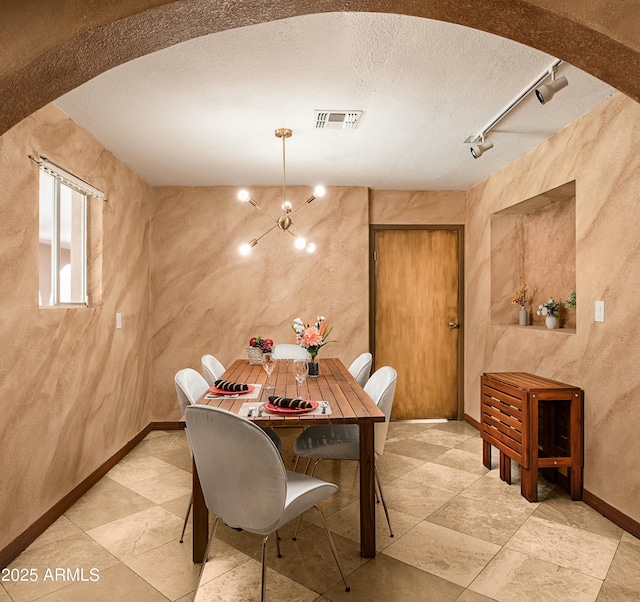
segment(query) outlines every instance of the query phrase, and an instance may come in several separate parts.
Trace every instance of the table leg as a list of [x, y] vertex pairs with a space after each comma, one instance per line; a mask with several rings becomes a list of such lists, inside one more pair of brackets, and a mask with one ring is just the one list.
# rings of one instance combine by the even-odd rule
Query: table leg
[[570, 449], [572, 464], [567, 473], [569, 480], [569, 486], [571, 498], [574, 501], [581, 500], [583, 491], [583, 430], [582, 426], [583, 422], [583, 392], [575, 393], [570, 406]]
[[538, 502], [537, 492], [538, 478], [538, 400], [536, 395], [531, 395], [530, 403], [528, 435], [529, 446], [529, 456], [528, 469], [521, 465], [521, 495], [526, 498], [529, 502]]
[[487, 441], [483, 439], [483, 462], [484, 466], [490, 470], [492, 469], [491, 462], [491, 444], [487, 442]]
[[375, 557], [376, 553], [375, 512], [374, 467], [374, 422], [360, 423], [360, 524], [361, 556], [366, 558]]
[[203, 561], [207, 543], [209, 528], [209, 514], [205, 502], [195, 463], [193, 461], [193, 512], [192, 516], [193, 520], [193, 538], [192, 557], [194, 563], [200, 563]]
[[500, 478], [508, 484], [511, 485], [512, 482], [511, 477], [511, 461], [510, 457], [505, 454], [501, 451], [500, 454]]

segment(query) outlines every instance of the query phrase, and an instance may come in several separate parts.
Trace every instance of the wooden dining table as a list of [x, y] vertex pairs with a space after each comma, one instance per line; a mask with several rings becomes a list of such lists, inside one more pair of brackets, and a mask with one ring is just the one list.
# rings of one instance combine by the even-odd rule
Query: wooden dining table
[[[374, 557], [376, 553], [375, 530], [374, 455], [374, 422], [384, 422], [385, 416], [354, 378], [340, 360], [335, 358], [321, 358], [319, 377], [306, 378], [303, 397], [317, 401], [324, 400], [329, 402], [330, 414], [315, 413], [284, 416], [263, 412], [262, 416], [254, 415], [248, 419], [263, 427], [290, 428], [317, 425], [358, 424], [360, 437], [360, 547], [362, 557]], [[250, 365], [248, 359], [235, 361], [221, 377], [225, 380], [242, 383], [263, 385], [258, 398], [229, 397], [208, 399], [204, 395], [197, 403], [219, 407], [237, 414], [248, 400], [257, 404], [268, 402], [268, 396], [296, 397], [296, 386], [292, 360], [278, 359], [270, 380], [275, 389], [265, 390], [267, 375], [261, 365]], [[195, 463], [193, 467], [193, 562], [202, 562], [206, 548], [209, 530], [209, 513], [205, 503]]]

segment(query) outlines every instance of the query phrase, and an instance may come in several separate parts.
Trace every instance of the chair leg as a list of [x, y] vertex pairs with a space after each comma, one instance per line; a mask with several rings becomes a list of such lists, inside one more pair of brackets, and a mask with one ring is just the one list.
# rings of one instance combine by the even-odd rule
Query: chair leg
[[316, 504], [315, 507], [320, 514], [321, 520], [332, 552], [340, 573], [343, 581], [345, 585], [345, 591], [348, 592], [350, 591], [350, 587], [348, 583], [345, 575], [339, 560], [336, 548], [333, 539], [329, 530], [322, 510], [318, 504]]
[[384, 497], [382, 487], [379, 475], [377, 468], [374, 463], [374, 471], [380, 495], [390, 532], [390, 537], [394, 537], [391, 525], [390, 520], [388, 509]]
[[275, 531], [276, 539], [277, 557], [279, 558], [283, 557], [282, 556], [280, 548], [280, 537], [277, 530]]
[[206, 564], [208, 560], [209, 556], [210, 547], [214, 539], [218, 523], [220, 519], [216, 516], [211, 534], [207, 543], [207, 544], [198, 579], [198, 583], [200, 583]]
[[262, 553], [262, 566], [261, 589], [261, 602], [264, 602], [266, 598], [266, 585], [267, 567], [266, 563], [267, 547], [267, 543], [269, 536], [269, 534], [263, 538]]
[[295, 456], [294, 458], [294, 462], [292, 470], [295, 473], [299, 462], [300, 457], [299, 456]]
[[193, 500], [193, 494], [191, 494], [189, 501], [188, 509], [185, 517], [182, 531], [180, 541], [180, 543], [184, 543], [183, 542], [184, 535], [188, 521], [188, 520], [192, 506]]

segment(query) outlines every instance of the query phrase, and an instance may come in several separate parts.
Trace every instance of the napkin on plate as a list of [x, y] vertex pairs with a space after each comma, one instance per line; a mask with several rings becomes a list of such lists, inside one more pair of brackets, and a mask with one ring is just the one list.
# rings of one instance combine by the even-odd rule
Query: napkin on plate
[[248, 384], [236, 383], [219, 379], [214, 382], [214, 386], [219, 390], [224, 391], [240, 392], [244, 392], [249, 390]]
[[269, 396], [269, 402], [274, 406], [283, 408], [298, 409], [305, 409], [313, 407], [313, 403], [306, 400], [274, 396]]

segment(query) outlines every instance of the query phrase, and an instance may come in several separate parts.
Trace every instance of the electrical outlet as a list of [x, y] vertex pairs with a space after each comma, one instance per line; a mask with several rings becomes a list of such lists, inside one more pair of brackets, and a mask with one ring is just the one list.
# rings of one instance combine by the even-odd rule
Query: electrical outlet
[[604, 322], [604, 311], [605, 313], [604, 301], [596, 301], [595, 304], [595, 316], [594, 320], [598, 322]]

